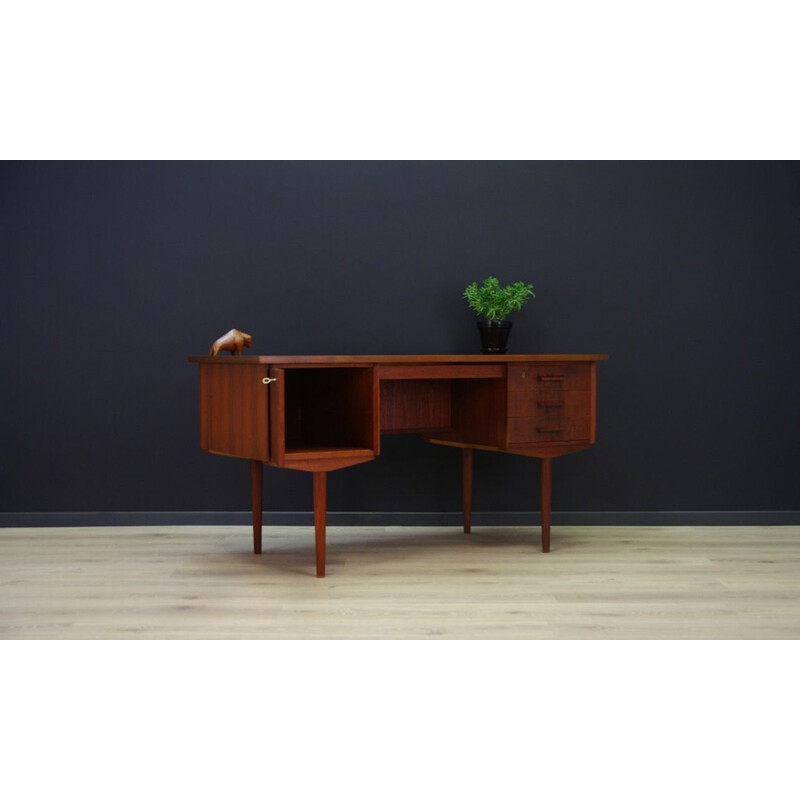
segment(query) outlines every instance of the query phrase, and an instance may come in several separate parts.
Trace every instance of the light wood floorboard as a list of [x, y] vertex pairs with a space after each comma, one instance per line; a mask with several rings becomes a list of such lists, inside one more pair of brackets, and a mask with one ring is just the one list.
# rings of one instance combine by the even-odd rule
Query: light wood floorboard
[[299, 527], [265, 527], [263, 555], [252, 555], [249, 529], [242, 527], [152, 527], [0, 529], [0, 639], [796, 639], [800, 634], [800, 527], [554, 527], [552, 553], [540, 553], [538, 530], [527, 528], [477, 528], [468, 536], [453, 528], [330, 528], [328, 532], [328, 578], [314, 578], [313, 530]]

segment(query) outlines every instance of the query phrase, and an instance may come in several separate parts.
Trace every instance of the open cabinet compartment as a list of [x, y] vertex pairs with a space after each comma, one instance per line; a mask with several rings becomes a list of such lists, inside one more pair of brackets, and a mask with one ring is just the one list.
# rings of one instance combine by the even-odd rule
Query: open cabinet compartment
[[490, 379], [452, 380], [452, 415], [450, 428], [440, 434], [441, 438], [478, 446], [499, 447], [504, 445], [506, 421], [506, 402], [507, 392], [505, 379], [490, 378]]
[[374, 367], [311, 367], [273, 368], [269, 375], [274, 378], [271, 433], [274, 459], [279, 462], [316, 457], [377, 454], [379, 445], [377, 381]]

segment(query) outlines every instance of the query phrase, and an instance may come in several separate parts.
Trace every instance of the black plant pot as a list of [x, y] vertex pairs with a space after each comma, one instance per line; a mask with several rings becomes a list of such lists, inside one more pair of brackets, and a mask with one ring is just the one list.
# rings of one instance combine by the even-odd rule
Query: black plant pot
[[481, 321], [476, 324], [480, 333], [482, 349], [482, 354], [505, 354], [507, 351], [507, 342], [512, 324], [509, 320], [500, 322], [496, 321], [489, 322], [487, 321]]

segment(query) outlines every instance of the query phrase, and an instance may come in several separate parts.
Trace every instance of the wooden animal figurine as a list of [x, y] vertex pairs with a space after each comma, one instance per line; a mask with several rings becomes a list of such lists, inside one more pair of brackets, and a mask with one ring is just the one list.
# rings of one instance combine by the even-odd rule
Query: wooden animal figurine
[[222, 351], [231, 351], [232, 355], [241, 355], [243, 347], [250, 347], [252, 342], [252, 336], [236, 329], [232, 329], [215, 341], [212, 346], [209, 355], [216, 356]]

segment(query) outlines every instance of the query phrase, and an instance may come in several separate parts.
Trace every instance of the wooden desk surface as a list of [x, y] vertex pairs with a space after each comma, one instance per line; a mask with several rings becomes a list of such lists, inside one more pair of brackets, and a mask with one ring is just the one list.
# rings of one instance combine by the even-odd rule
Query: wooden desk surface
[[478, 363], [540, 362], [570, 362], [603, 361], [609, 359], [607, 354], [515, 354], [493, 355], [466, 354], [424, 355], [296, 355], [220, 356], [189, 356], [189, 362], [221, 364], [227, 362], [242, 364], [423, 364]]

